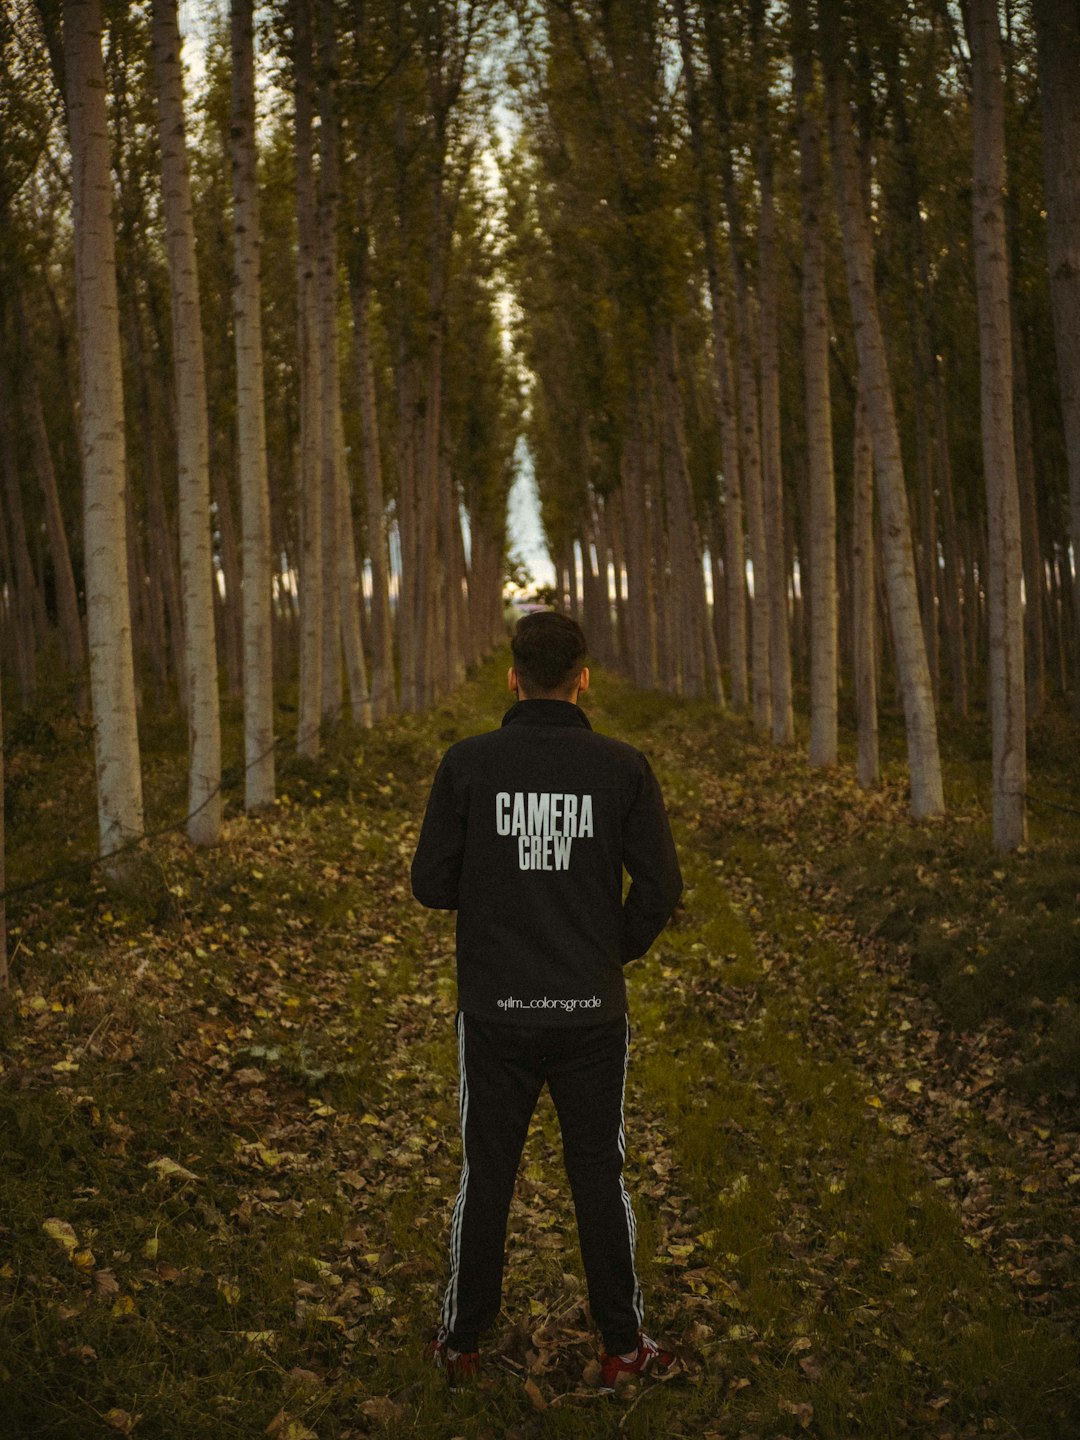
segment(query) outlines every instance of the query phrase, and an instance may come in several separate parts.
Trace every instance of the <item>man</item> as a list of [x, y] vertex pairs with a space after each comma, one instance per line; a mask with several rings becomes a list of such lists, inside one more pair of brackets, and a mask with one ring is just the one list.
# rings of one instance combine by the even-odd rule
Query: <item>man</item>
[[[465, 739], [448, 749], [434, 779], [412, 867], [412, 893], [427, 907], [457, 910], [458, 1051], [464, 1160], [451, 1226], [450, 1267], [438, 1334], [429, 1351], [454, 1383], [477, 1373], [479, 1334], [496, 1319], [500, 1307], [507, 1217], [524, 1138], [543, 1085], [548, 1084], [559, 1118], [592, 1314], [603, 1336], [602, 1384], [613, 1388], [619, 1373], [665, 1373], [676, 1358], [642, 1333], [642, 1298], [634, 1267], [635, 1218], [621, 1175], [625, 1149], [622, 1107], [630, 1036], [623, 965], [645, 953], [666, 923], [682, 891], [682, 879], [661, 792], [646, 757], [627, 744], [596, 734], [576, 700], [589, 686], [585, 637], [574, 620], [547, 610], [522, 617], [513, 636], [509, 688], [516, 698], [498, 730]], [[623, 867], [633, 882], [623, 903]]]

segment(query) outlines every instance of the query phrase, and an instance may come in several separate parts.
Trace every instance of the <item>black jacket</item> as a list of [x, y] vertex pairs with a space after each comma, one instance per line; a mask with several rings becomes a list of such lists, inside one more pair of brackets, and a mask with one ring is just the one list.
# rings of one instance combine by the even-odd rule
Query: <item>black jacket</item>
[[[448, 749], [435, 775], [412, 867], [412, 893], [426, 907], [457, 910], [458, 1007], [482, 1018], [537, 1024], [573, 1024], [614, 1018], [627, 1011], [623, 964], [645, 953], [668, 920], [682, 891], [682, 879], [660, 788], [645, 756], [629, 745], [593, 732], [584, 711], [566, 700], [531, 699], [517, 702], [504, 714], [501, 729], [462, 740]], [[623, 866], [633, 882], [622, 903]]]

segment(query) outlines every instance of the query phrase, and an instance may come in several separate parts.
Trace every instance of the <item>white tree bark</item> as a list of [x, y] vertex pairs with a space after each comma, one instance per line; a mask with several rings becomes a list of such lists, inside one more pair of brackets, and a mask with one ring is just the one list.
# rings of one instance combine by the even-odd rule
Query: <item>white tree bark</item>
[[246, 809], [258, 808], [273, 803], [275, 787], [272, 674], [270, 524], [266, 450], [261, 303], [260, 226], [256, 165], [254, 71], [253, 0], [231, 0], [233, 229], [234, 233], [234, 326], [237, 380], [238, 465], [241, 499], [243, 648]]
[[109, 138], [106, 123], [100, 0], [64, 0], [64, 56], [72, 156], [84, 496], [85, 581], [95, 745], [100, 851], [106, 857], [143, 832], [143, 807], [136, 715], [125, 509], [126, 458]]
[[875, 288], [871, 231], [862, 195], [841, 44], [838, 0], [820, 0], [821, 46], [826, 78], [833, 169], [860, 374], [874, 454], [884, 569], [897, 676], [905, 718], [913, 814], [920, 817], [943, 812], [944, 800], [935, 711], [924, 636], [920, 617], [908, 503], [891, 378]]
[[1013, 374], [1009, 276], [1005, 218], [1004, 90], [997, 0], [969, 0], [974, 131], [974, 251], [980, 339], [981, 423], [988, 520], [989, 691], [992, 738], [993, 798], [993, 842], [998, 849], [1013, 850], [1026, 839], [1026, 705], [1021, 591], [1022, 559], [1013, 408]]
[[221, 837], [221, 752], [217, 654], [214, 629], [212, 548], [210, 521], [208, 417], [195, 238], [186, 144], [180, 40], [176, 0], [153, 0], [153, 45], [162, 164], [164, 207], [172, 301], [178, 454], [180, 576], [189, 736], [188, 836], [194, 844], [213, 845]]

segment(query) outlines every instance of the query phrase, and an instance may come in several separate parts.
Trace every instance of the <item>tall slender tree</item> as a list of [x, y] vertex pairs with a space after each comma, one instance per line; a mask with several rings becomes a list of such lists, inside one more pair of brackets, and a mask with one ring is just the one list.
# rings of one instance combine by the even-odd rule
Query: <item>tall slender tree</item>
[[893, 388], [876, 293], [871, 229], [863, 197], [849, 104], [841, 21], [842, 0], [820, 0], [820, 42], [826, 82], [833, 171], [862, 389], [873, 446], [880, 518], [884, 569], [898, 682], [905, 716], [913, 813], [918, 817], [938, 813], [945, 809], [935, 709], [924, 637], [920, 618], [909, 514]]
[[245, 804], [249, 810], [271, 804], [275, 789], [271, 630], [271, 568], [261, 301], [260, 225], [255, 116], [253, 0], [231, 0], [232, 113], [231, 144], [235, 281], [233, 306], [237, 385], [237, 443], [241, 501], [245, 774]]
[[185, 127], [180, 39], [176, 0], [153, 0], [153, 43], [162, 165], [164, 207], [172, 303], [177, 449], [178, 455], [180, 571], [189, 740], [188, 835], [194, 844], [214, 844], [221, 834], [221, 751], [217, 656], [214, 625], [209, 479], [209, 439], [200, 298]]
[[65, 0], [63, 11], [63, 51], [71, 145], [80, 373], [86, 595], [94, 729], [100, 850], [106, 858], [143, 832], [143, 806], [136, 715], [130, 598], [128, 587], [125, 436], [109, 139], [106, 115], [100, 0]]
[[1073, 0], [1032, 0], [1037, 29], [1040, 90], [1042, 113], [1050, 288], [1068, 471], [1073, 586], [1074, 639], [1072, 696], [1074, 713], [1080, 717], [1080, 82], [1080, 13]]
[[300, 575], [300, 613], [301, 617], [298, 746], [300, 753], [312, 758], [319, 751], [322, 701], [323, 626], [323, 561], [321, 448], [320, 437], [322, 415], [318, 289], [316, 270], [317, 230], [313, 127], [314, 109], [314, 69], [311, 0], [292, 0], [293, 64], [295, 96], [295, 146], [296, 168], [299, 412], [299, 499], [301, 538]]
[[974, 136], [974, 249], [979, 323], [982, 450], [987, 499], [988, 549], [989, 693], [992, 737], [994, 846], [1013, 850], [1026, 839], [1026, 730], [1020, 521], [1013, 414], [1013, 373], [1009, 275], [1004, 203], [1005, 179], [1004, 91], [997, 0], [969, 0]]
[[789, 744], [794, 738], [790, 638], [781, 445], [778, 264], [775, 187], [770, 96], [771, 78], [766, 42], [765, 0], [751, 0], [750, 15], [756, 96], [756, 146], [759, 195], [758, 238], [758, 314], [761, 426], [762, 488], [765, 543], [769, 558], [768, 589], [771, 733], [774, 744]]
[[836, 506], [829, 365], [830, 321], [827, 292], [822, 214], [821, 135], [818, 102], [813, 83], [813, 65], [808, 0], [792, 0], [793, 77], [799, 138], [802, 253], [801, 281], [803, 378], [809, 485], [810, 568], [810, 656], [811, 702], [809, 760], [814, 766], [836, 763], [838, 739], [838, 707]]

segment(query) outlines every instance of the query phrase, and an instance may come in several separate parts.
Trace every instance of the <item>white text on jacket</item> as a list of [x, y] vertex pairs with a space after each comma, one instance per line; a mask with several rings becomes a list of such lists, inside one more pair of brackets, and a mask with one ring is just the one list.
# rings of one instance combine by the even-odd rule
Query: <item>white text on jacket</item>
[[518, 866], [522, 870], [563, 870], [568, 868], [573, 838], [594, 836], [592, 795], [555, 792], [498, 792], [496, 796], [496, 828], [499, 835], [518, 837]]

